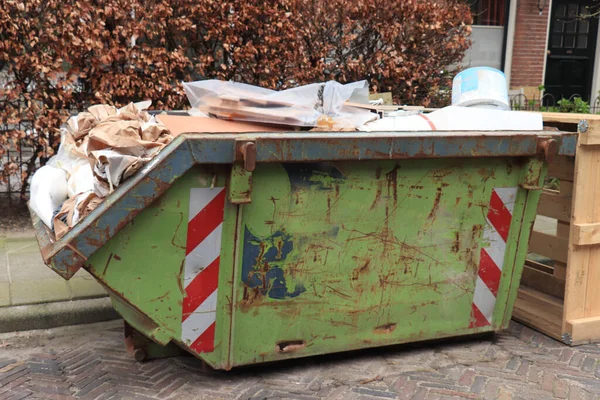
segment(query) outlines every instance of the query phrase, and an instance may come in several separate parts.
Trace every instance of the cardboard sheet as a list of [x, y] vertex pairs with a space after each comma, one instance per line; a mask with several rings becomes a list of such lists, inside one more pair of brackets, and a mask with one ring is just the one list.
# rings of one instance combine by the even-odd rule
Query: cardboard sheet
[[288, 127], [282, 127], [271, 125], [222, 120], [208, 117], [183, 116], [177, 115], [157, 115], [156, 119], [165, 126], [172, 136], [176, 137], [181, 134], [186, 133], [232, 133], [255, 132], [283, 132], [293, 130]]

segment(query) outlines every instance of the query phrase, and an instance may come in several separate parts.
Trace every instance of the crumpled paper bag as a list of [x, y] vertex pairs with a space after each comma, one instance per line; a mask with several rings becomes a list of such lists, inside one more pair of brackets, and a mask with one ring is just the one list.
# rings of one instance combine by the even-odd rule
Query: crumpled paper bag
[[98, 150], [112, 149], [120, 153], [140, 157], [147, 157], [153, 155], [164, 146], [163, 144], [141, 139], [143, 134], [141, 123], [139, 121], [125, 120], [101, 122], [93, 129], [89, 132], [89, 141], [87, 145], [88, 156]]
[[123, 154], [114, 150], [107, 149], [91, 152], [96, 162], [93, 169], [93, 173], [96, 180], [94, 183], [94, 191], [103, 198], [113, 192], [115, 188], [119, 186], [122, 181], [126, 179], [142, 167], [147, 162], [152, 158], [150, 157], [145, 158]]
[[90, 213], [104, 200], [93, 192], [89, 192], [81, 193], [76, 196], [71, 198], [64, 202], [62, 207], [59, 212], [55, 215], [53, 220], [55, 236], [56, 236], [57, 240], [61, 238], [75, 225], [82, 219], [86, 217]]
[[68, 198], [52, 220], [56, 237], [60, 239], [80, 220], [86, 216], [124, 181], [140, 169], [166, 145], [173, 140], [167, 128], [144, 110], [150, 106], [151, 102], [129, 104], [119, 109], [112, 106], [100, 104], [89, 107], [86, 111], [70, 118], [61, 133], [61, 145], [56, 156], [49, 161], [49, 165], [62, 169], [67, 172]]

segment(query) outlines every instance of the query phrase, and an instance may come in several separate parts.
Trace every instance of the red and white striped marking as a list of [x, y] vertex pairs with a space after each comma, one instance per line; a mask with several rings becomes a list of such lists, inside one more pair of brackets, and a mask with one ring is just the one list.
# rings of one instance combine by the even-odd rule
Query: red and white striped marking
[[217, 304], [217, 296], [222, 230], [226, 192], [224, 188], [191, 188], [184, 277], [184, 287], [186, 294], [183, 300], [182, 321], [182, 341], [197, 353], [214, 351], [214, 342]]
[[512, 219], [512, 215], [517, 193], [517, 188], [495, 188], [492, 192], [489, 209], [486, 219], [486, 225], [483, 236], [485, 247], [481, 248], [478, 275], [476, 282], [473, 301], [470, 328], [476, 328], [491, 325], [493, 313], [500, 284], [506, 249], [506, 244]]

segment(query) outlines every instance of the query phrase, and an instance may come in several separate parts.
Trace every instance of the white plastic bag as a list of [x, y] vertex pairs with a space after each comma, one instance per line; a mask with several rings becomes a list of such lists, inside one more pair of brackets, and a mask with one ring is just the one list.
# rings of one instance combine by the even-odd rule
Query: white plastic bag
[[71, 198], [79, 194], [93, 190], [93, 172], [90, 163], [88, 159], [81, 159], [73, 165], [68, 177], [68, 181], [67, 185], [68, 189], [68, 197]]
[[79, 149], [72, 134], [65, 129], [61, 129], [61, 143], [57, 153], [48, 161], [47, 165], [53, 167], [62, 169], [68, 173], [70, 173], [76, 164], [80, 163], [82, 159], [86, 159], [87, 157], [85, 153]]
[[327, 121], [331, 125], [339, 127], [354, 127], [362, 125], [369, 121], [377, 119], [377, 115], [367, 110], [345, 106], [346, 101], [368, 103], [368, 84], [365, 80], [344, 85], [334, 81], [312, 84], [281, 91], [276, 91], [236, 82], [212, 80], [183, 83], [190, 105], [201, 112], [226, 119], [293, 126], [310, 127], [318, 126], [321, 120]]
[[48, 228], [52, 229], [52, 222], [54, 214], [60, 209], [63, 203], [67, 198], [67, 173], [62, 169], [46, 165], [36, 171], [32, 178], [30, 190], [30, 206]]

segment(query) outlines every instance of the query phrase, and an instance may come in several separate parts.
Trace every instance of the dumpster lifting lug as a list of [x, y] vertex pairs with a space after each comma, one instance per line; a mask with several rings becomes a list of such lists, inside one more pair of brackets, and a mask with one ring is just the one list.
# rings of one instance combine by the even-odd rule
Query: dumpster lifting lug
[[235, 150], [236, 160], [232, 166], [228, 188], [228, 195], [229, 199], [232, 204], [245, 204], [251, 202], [252, 178], [252, 173], [256, 166], [256, 145], [254, 141], [244, 140], [238, 140], [235, 144]]
[[254, 171], [256, 164], [256, 146], [255, 142], [251, 141], [243, 140], [237, 140], [236, 143], [236, 161], [242, 161], [245, 169], [250, 172]]
[[539, 137], [537, 143], [537, 149], [538, 159], [530, 159], [527, 163], [524, 169], [524, 174], [521, 179], [519, 186], [527, 190], [541, 190], [543, 187], [543, 182], [541, 179], [543, 175], [542, 163], [540, 163], [540, 159], [550, 163], [552, 162], [553, 158], [558, 152], [558, 143], [554, 139], [547, 137]]
[[[520, 187], [526, 190], [542, 190], [545, 174], [542, 160], [538, 157], [532, 157], [527, 160], [523, 168], [522, 173], [519, 184]], [[544, 152], [544, 149], [540, 150], [540, 146], [538, 141], [538, 152]]]
[[538, 138], [537, 145], [537, 153], [544, 158], [546, 162], [551, 163], [553, 160], [554, 156], [558, 154], [558, 144], [555, 139], [544, 137], [540, 137], [542, 138]]

